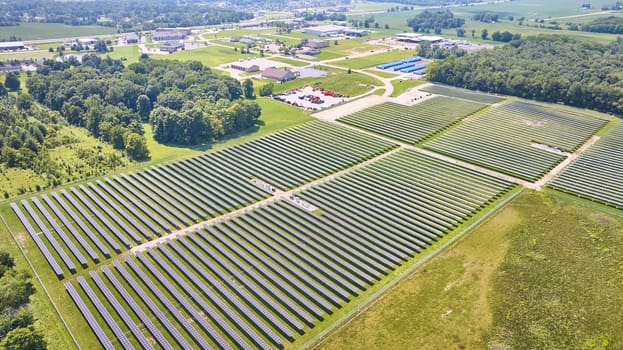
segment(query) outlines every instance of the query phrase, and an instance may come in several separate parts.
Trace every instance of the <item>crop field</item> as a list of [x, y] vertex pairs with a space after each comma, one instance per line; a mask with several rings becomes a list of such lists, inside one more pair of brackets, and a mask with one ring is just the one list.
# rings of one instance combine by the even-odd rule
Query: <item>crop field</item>
[[117, 28], [113, 27], [107, 27], [94, 25], [80, 26], [74, 26], [55, 23], [20, 23], [20, 26], [4, 26], [0, 27], [0, 38], [8, 40], [9, 37], [14, 36], [20, 38], [25, 41], [34, 40], [50, 39], [63, 38], [72, 39], [83, 36], [111, 35], [117, 33]]
[[489, 94], [476, 92], [470, 90], [435, 84], [422, 88], [422, 91], [430, 92], [430, 93], [472, 101], [487, 104], [494, 104], [500, 102], [504, 100], [504, 98]]
[[[315, 69], [327, 70], [326, 77], [310, 78], [299, 78], [283, 83], [275, 84], [273, 93], [277, 94], [295, 88], [299, 88], [305, 86], [321, 87], [327, 90], [350, 97], [357, 96], [370, 91], [372, 87], [383, 85], [380, 81], [370, 76], [354, 72], [348, 74], [345, 70], [329, 68], [323, 66], [315, 67]], [[264, 82], [268, 82], [268, 80], [264, 80], [256, 83], [259, 85]]]
[[339, 119], [341, 122], [399, 140], [411, 144], [415, 144], [452, 125], [465, 117], [474, 113], [487, 106], [486, 105], [447, 97], [434, 97], [411, 106], [407, 106], [389, 102], [363, 110]]
[[[109, 178], [44, 195], [12, 204], [13, 209], [58, 277], [66, 276], [77, 271], [79, 267], [86, 267], [109, 258], [127, 249], [161, 235], [237, 209], [267, 197], [268, 193], [251, 182], [252, 178], [261, 179], [264, 183], [286, 190], [356, 164], [395, 147], [390, 143], [321, 122], [312, 122], [283, 132], [213, 153], [137, 172]], [[38, 232], [44, 232], [45, 241], [38, 236]], [[63, 267], [58, 263], [59, 256]]]
[[605, 119], [599, 118], [585, 112], [559, 109], [522, 102], [512, 102], [496, 107], [492, 107], [487, 111], [424, 144], [426, 148], [449, 155], [530, 181], [536, 180], [549, 171], [565, 158], [565, 152], [573, 152], [591, 137], [595, 133], [609, 122]]
[[[319, 207], [321, 212], [303, 210], [289, 200], [279, 200], [240, 215], [155, 244], [150, 244], [89, 273], [63, 284], [104, 347], [157, 345], [163, 348], [192, 347], [234, 349], [286, 347], [412, 258], [514, 186], [508, 183], [409, 151], [402, 151], [353, 173], [304, 192], [301, 196]], [[390, 195], [393, 199], [385, 203], [391, 211], [375, 209], [372, 203]], [[425, 186], [417, 185], [422, 178], [436, 179]], [[396, 215], [405, 220], [398, 224], [391, 218]], [[381, 227], [383, 234], [372, 227]]]
[[551, 187], [565, 192], [569, 192], [579, 196], [587, 198], [623, 209], [623, 184], [621, 180], [623, 175], [623, 125], [619, 124], [603, 137], [592, 147], [577, 159], [550, 183]]

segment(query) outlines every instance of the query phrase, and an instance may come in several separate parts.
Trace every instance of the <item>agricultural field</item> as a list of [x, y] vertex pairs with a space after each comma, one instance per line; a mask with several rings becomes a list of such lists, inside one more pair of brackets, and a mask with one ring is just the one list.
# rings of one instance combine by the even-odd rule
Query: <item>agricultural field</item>
[[93, 25], [83, 26], [75, 26], [53, 23], [20, 23], [20, 26], [4, 26], [0, 27], [0, 37], [6, 40], [13, 35], [23, 41], [53, 39], [72, 39], [85, 36], [91, 36], [112, 35], [117, 33], [117, 28]]
[[621, 180], [623, 165], [623, 125], [619, 123], [586, 152], [577, 159], [550, 183], [550, 187], [607, 204], [619, 208], [623, 208], [623, 184]]
[[324, 350], [337, 349], [344, 350], [368, 348], [401, 349], [482, 349], [487, 348], [512, 349], [617, 349], [623, 347], [623, 285], [615, 282], [623, 278], [620, 262], [623, 258], [620, 243], [623, 238], [623, 218], [620, 212], [605, 212], [601, 206], [585, 206], [585, 202], [550, 191], [541, 192], [523, 191], [522, 193], [444, 252], [422, 266], [380, 297], [377, 301], [328, 337], [318, 348]]
[[124, 46], [115, 46], [113, 51], [106, 54], [107, 55], [114, 59], [121, 59], [126, 66], [139, 61], [140, 53], [139, 47], [136, 45], [126, 45]]
[[464, 118], [486, 107], [486, 105], [447, 97], [434, 97], [411, 106], [407, 106], [389, 102], [366, 109], [344, 117], [337, 120], [346, 124], [383, 135], [410, 144], [416, 144], [450, 126]]
[[595, 113], [588, 113], [580, 110], [560, 109], [553, 106], [544, 106], [523, 102], [513, 101], [490, 109], [472, 119], [467, 120], [449, 131], [425, 143], [423, 147], [499, 171], [530, 181], [535, 181], [553, 168], [566, 157], [566, 154], [573, 152], [609, 122], [606, 118], [600, 117]]
[[436, 84], [432, 84], [420, 90], [428, 92], [435, 94], [442, 95], [475, 102], [489, 104], [494, 104], [503, 101], [504, 97], [495, 96], [487, 93], [477, 92], [470, 90], [452, 87], [443, 85]]
[[[57, 246], [59, 239], [74, 243], [73, 239], [62, 235], [73, 235], [79, 227], [99, 224], [106, 225], [107, 220], [129, 225], [122, 232], [139, 236], [142, 245], [134, 248], [130, 255], [116, 256], [112, 264], [96, 264], [83, 256], [91, 270], [55, 283], [68, 292], [65, 303], [76, 303], [65, 312], [81, 313], [87, 321], [70, 325], [90, 335], [89, 327], [104, 348], [157, 345], [166, 348], [183, 347], [253, 348], [294, 347], [298, 339], [322, 324], [374, 286], [387, 279], [391, 272], [418, 256], [513, 188], [511, 184], [409, 151], [400, 151], [375, 163], [301, 193], [299, 197], [318, 207], [313, 211], [300, 209], [300, 199], [276, 200], [233, 217], [192, 229], [186, 234], [155, 242], [143, 241], [147, 230], [153, 239], [163, 228], [152, 229], [138, 220], [155, 222], [170, 215], [153, 212], [131, 223], [136, 216], [128, 211], [144, 206], [151, 210], [173, 198], [180, 199], [175, 208], [182, 212], [182, 206], [201, 205], [197, 200], [192, 202], [169, 189], [170, 198], [157, 202], [147, 198], [147, 186], [129, 185], [131, 180], [114, 178], [56, 194], [11, 204], [36, 244]], [[208, 155], [178, 163], [178, 186], [189, 186], [190, 174], [204, 175], [208, 170], [221, 174], [223, 181], [236, 181], [238, 186], [229, 188], [240, 196], [249, 195], [251, 182], [231, 176], [233, 169], [224, 171], [220, 158], [208, 166], [192, 168], [195, 163], [206, 162]], [[224, 193], [204, 187], [217, 182], [203, 181], [193, 187], [198, 194]], [[83, 250], [74, 247], [59, 255], [64, 264]], [[133, 175], [135, 181], [151, 179], [155, 190], [157, 176], [144, 174]], [[381, 210], [372, 203], [392, 197], [386, 204], [392, 211]], [[97, 213], [90, 205], [101, 208], [112, 203], [118, 207]], [[324, 149], [317, 154], [339, 162], [335, 155]], [[84, 237], [74, 245], [90, 244], [94, 237]], [[94, 215], [75, 215], [87, 207]], [[305, 124], [316, 132], [321, 122]], [[433, 179], [425, 186], [418, 185], [420, 178]], [[97, 254], [104, 258], [97, 247], [84, 255]], [[383, 227], [383, 235], [371, 227]], [[361, 147], [372, 140], [356, 143]]]
[[303, 61], [281, 57], [270, 57], [269, 59], [276, 62], [286, 63], [295, 67], [301, 67], [308, 66], [310, 63]]

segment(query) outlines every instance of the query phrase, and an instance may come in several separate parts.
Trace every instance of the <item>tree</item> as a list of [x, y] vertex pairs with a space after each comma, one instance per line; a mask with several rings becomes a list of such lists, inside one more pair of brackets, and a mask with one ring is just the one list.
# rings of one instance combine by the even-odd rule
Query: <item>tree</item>
[[134, 160], [141, 161], [150, 159], [150, 154], [146, 144], [145, 138], [137, 133], [131, 132], [125, 135], [125, 149], [129, 157]]
[[47, 346], [43, 335], [36, 331], [32, 325], [25, 328], [18, 328], [9, 332], [0, 344], [0, 347], [5, 350], [44, 350]]
[[270, 83], [264, 85], [260, 87], [259, 91], [259, 95], [262, 96], [267, 96], [272, 95], [274, 87], [274, 83], [270, 82]]
[[108, 48], [106, 44], [103, 40], [99, 40], [95, 43], [94, 48], [94, 50], [99, 53], [104, 53], [108, 52]]
[[5, 273], [5, 275], [0, 278], [0, 311], [3, 312], [9, 309], [16, 309], [29, 303], [29, 298], [34, 292], [34, 287], [30, 280], [30, 275], [24, 272], [18, 273], [11, 269], [11, 273]]
[[351, 68], [348, 68], [347, 73], [347, 74], [351, 74], [352, 72]]
[[0, 97], [4, 97], [8, 96], [8, 92], [4, 85], [0, 84]]
[[17, 72], [11, 72], [6, 75], [5, 82], [5, 86], [8, 90], [13, 91], [20, 89], [21, 84], [19, 78], [19, 76]]
[[148, 121], [150, 113], [152, 109], [152, 104], [150, 99], [147, 95], [141, 94], [137, 99], [136, 104], [138, 113], [141, 118], [141, 120], [145, 122]]
[[334, 40], [334, 45], [338, 45], [338, 40]]
[[464, 37], [465, 35], [465, 30], [461, 28], [457, 28], [459, 29], [456, 29], [456, 33], [458, 37]]
[[243, 81], [242, 85], [243, 93], [245, 97], [245, 98], [250, 99], [254, 98], [254, 89], [252, 80], [248, 79], [247, 79]]
[[488, 38], [488, 31], [487, 29], [483, 29], [481, 33], [481, 37], [484, 41], [485, 40]]
[[389, 25], [387, 24], [385, 24], [384, 27], [387, 31], [389, 29]]
[[476, 30], [472, 29], [471, 32], [471, 37], [474, 38], [475, 36]]

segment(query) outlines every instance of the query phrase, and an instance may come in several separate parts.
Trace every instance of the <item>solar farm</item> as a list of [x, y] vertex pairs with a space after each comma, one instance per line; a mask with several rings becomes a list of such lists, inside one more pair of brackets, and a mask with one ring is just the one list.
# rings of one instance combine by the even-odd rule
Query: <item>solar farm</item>
[[619, 208], [623, 208], [623, 165], [623, 126], [619, 124], [603, 137], [590, 149], [576, 160], [551, 182], [550, 186], [554, 188]]
[[[621, 178], [623, 127], [619, 124], [605, 129], [611, 120], [588, 112], [529, 103], [434, 85], [425, 88], [439, 95], [408, 106], [388, 101], [332, 122], [314, 121], [219, 151], [179, 161], [71, 185], [10, 203], [14, 235], [20, 236], [28, 256], [38, 262], [37, 272], [45, 283], [63, 291], [51, 297], [62, 305], [61, 316], [72, 315], [81, 321], [67, 324], [71, 332], [91, 335], [91, 342], [75, 344], [80, 347], [168, 349], [246, 349], [299, 348], [367, 301], [369, 297], [418, 261], [489, 215], [520, 190], [523, 182], [534, 182], [576, 152], [583, 151], [548, 186], [619, 208], [623, 207]], [[600, 132], [605, 134], [584, 152], [582, 147]]]
[[490, 109], [424, 144], [428, 149], [477, 164], [530, 181], [535, 181], [552, 169], [565, 158], [565, 154], [574, 151], [609, 122], [605, 119], [599, 118], [581, 112], [559, 111], [525, 102], [514, 101]]
[[428, 99], [413, 106], [407, 106], [389, 102], [363, 110], [339, 119], [343, 123], [386, 136], [410, 144], [415, 144], [452, 125], [462, 119], [486, 107], [486, 105], [447, 97], [440, 96]]

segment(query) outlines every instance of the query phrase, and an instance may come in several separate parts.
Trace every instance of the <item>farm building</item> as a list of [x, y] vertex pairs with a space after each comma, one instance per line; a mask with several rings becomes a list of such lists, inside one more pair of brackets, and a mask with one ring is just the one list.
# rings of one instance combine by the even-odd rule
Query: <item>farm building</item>
[[297, 77], [297, 74], [291, 71], [287, 70], [282, 70], [272, 67], [270, 67], [265, 69], [262, 73], [262, 77], [275, 80], [280, 83], [288, 81], [293, 80]]
[[140, 38], [137, 34], [133, 33], [130, 33], [126, 35], [125, 39], [127, 44], [135, 44], [139, 42]]
[[310, 27], [301, 29], [302, 33], [315, 35], [323, 37], [333, 36], [343, 34], [346, 29], [350, 29], [348, 27], [336, 25], [326, 25], [322, 26]]
[[259, 66], [256, 64], [249, 62], [238, 62], [230, 64], [230, 68], [238, 70], [245, 72], [256, 72], [260, 70]]
[[77, 41], [80, 44], [84, 46], [87, 45], [94, 45], [100, 39], [98, 38], [78, 38]]
[[430, 36], [417, 33], [399, 33], [394, 36], [394, 39], [398, 41], [410, 43], [418, 43], [426, 41], [433, 43], [437, 43], [442, 41], [446, 38], [435, 36]]
[[179, 42], [171, 41], [164, 43], [160, 48], [160, 52], [167, 52], [172, 53], [184, 48], [184, 44]]
[[23, 42], [0, 42], [0, 51], [4, 51], [21, 50], [25, 49], [25, 46]]
[[311, 39], [309, 40], [308, 40], [305, 46], [312, 48], [318, 49], [322, 48], [327, 47], [329, 46], [329, 42], [327, 40]]

